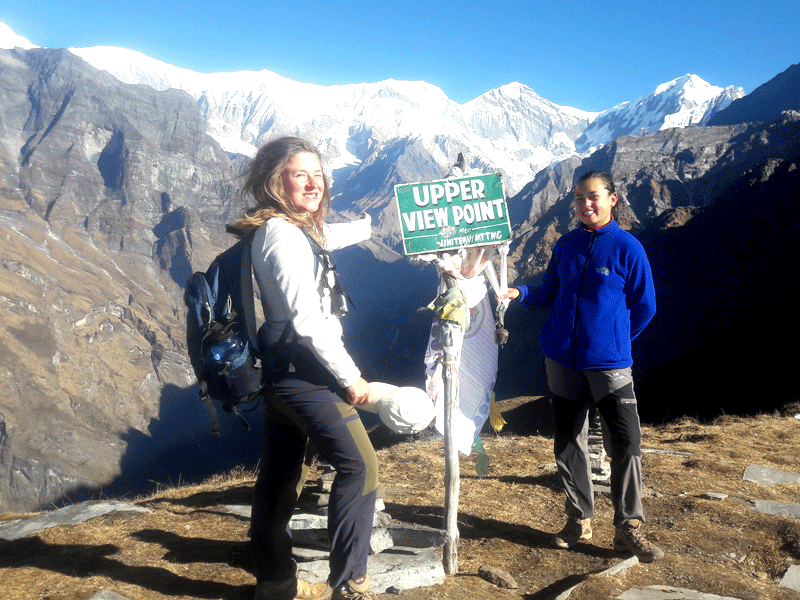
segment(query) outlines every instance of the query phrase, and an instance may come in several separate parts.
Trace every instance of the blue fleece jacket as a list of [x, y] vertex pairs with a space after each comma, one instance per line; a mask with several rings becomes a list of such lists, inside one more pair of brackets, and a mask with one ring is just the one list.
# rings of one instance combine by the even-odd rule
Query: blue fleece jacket
[[655, 294], [650, 266], [642, 245], [629, 232], [623, 231], [613, 219], [609, 224], [595, 231], [578, 228], [561, 237], [556, 243], [541, 285], [537, 287], [519, 286], [521, 305], [533, 310], [552, 309], [540, 334], [542, 351], [546, 356], [567, 367], [583, 370], [607, 370], [632, 366], [631, 342], [644, 328], [656, 312]]

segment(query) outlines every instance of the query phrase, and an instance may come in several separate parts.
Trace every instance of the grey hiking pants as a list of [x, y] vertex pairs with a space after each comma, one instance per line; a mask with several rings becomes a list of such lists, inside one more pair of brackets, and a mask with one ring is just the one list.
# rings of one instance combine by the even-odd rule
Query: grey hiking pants
[[584, 519], [594, 516], [594, 498], [588, 449], [588, 415], [592, 404], [598, 410], [607, 428], [607, 451], [611, 459], [611, 495], [614, 508], [614, 526], [620, 526], [631, 520], [645, 521], [642, 502], [641, 431], [630, 368], [602, 371], [570, 369], [546, 357], [545, 361], [548, 383], [551, 393], [556, 425], [554, 451], [559, 474], [566, 496], [567, 515]]
[[292, 539], [289, 523], [316, 451], [336, 470], [328, 510], [328, 536], [331, 544], [329, 584], [334, 587], [367, 573], [367, 562], [374, 516], [377, 485], [377, 457], [357, 412], [339, 396], [340, 389], [330, 375], [310, 354], [291, 357], [296, 370], [282, 375], [273, 386], [274, 394], [265, 400], [264, 454], [255, 487], [250, 534], [254, 551], [256, 579], [261, 580], [280, 581], [295, 577], [296, 565], [292, 558]]

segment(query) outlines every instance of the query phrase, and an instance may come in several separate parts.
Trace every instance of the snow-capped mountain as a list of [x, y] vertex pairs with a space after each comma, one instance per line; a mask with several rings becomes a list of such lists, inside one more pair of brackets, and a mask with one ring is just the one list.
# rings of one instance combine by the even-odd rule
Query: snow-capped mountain
[[9, 26], [2, 22], [0, 22], [0, 48], [9, 49], [20, 47], [26, 50], [39, 47], [30, 42], [27, 38], [17, 35]]
[[586, 129], [576, 141], [576, 150], [581, 153], [587, 153], [622, 135], [640, 135], [671, 128], [706, 124], [711, 116], [727, 107], [735, 100], [744, 96], [746, 92], [740, 87], [730, 86], [726, 88], [714, 86], [695, 75], [689, 74], [658, 86], [653, 92], [643, 95], [631, 102], [626, 102], [601, 113]]
[[[504, 173], [507, 194], [514, 195], [542, 168], [575, 154], [583, 154], [619, 136], [703, 123], [710, 115], [744, 94], [742, 88], [718, 88], [691, 74], [669, 82], [633, 101], [598, 114], [551, 103], [520, 83], [510, 83], [461, 105], [451, 100], [440, 88], [422, 81], [387, 80], [371, 83], [325, 86], [291, 81], [267, 70], [204, 74], [166, 64], [135, 51], [112, 47], [70, 48], [75, 55], [126, 83], [147, 85], [159, 90], [174, 88], [186, 91], [199, 103], [209, 132], [227, 152], [251, 156], [264, 141], [277, 135], [301, 135], [320, 147], [326, 166], [333, 175], [334, 197], [357, 184], [359, 196], [366, 205], [384, 204], [395, 183], [402, 183], [398, 173], [379, 172], [376, 165], [391, 162], [413, 147], [415, 160], [403, 170], [402, 176], [417, 181], [444, 177], [458, 152], [463, 152], [474, 169]], [[17, 36], [9, 28], [0, 29], [0, 47], [12, 47]], [[338, 209], [348, 210], [347, 202], [339, 201]]]
[[210, 133], [226, 150], [252, 156], [259, 145], [277, 134], [305, 135], [320, 147], [329, 168], [351, 172], [367, 161], [372, 154], [394, 140], [417, 139], [424, 143], [441, 172], [423, 174], [433, 178], [444, 175], [459, 150], [473, 158], [472, 167], [505, 172], [511, 192], [516, 191], [542, 168], [575, 152], [573, 141], [597, 114], [556, 105], [541, 98], [525, 86], [515, 83], [491, 91], [462, 106], [450, 100], [440, 88], [424, 82], [388, 80], [372, 83], [325, 86], [290, 81], [269, 71], [202, 74], [174, 67], [129, 50], [105, 47], [69, 49], [97, 68], [107, 71], [123, 82], [145, 84], [162, 90], [172, 87], [185, 90], [197, 100], [205, 115]]

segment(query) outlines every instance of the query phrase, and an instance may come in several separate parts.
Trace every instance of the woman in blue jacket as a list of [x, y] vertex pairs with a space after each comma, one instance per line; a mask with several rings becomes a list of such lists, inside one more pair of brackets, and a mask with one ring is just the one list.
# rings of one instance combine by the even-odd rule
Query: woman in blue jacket
[[556, 243], [541, 285], [512, 287], [505, 296], [532, 310], [551, 310], [540, 336], [556, 423], [554, 450], [560, 478], [566, 495], [567, 524], [552, 540], [555, 546], [566, 549], [592, 537], [591, 520], [594, 513], [593, 493], [588, 447], [588, 414], [593, 405], [599, 412], [608, 428], [611, 462], [611, 489], [614, 508], [614, 549], [633, 553], [642, 561], [649, 562], [663, 557], [663, 551], [646, 539], [639, 528], [643, 521], [641, 459], [641, 432], [631, 373], [632, 360], [631, 343], [650, 321], [656, 310], [651, 270], [643, 247], [632, 235], [619, 227], [611, 213], [619, 198], [610, 175], [600, 171], [591, 171], [580, 178], [575, 189], [575, 209], [581, 226], [561, 237]]

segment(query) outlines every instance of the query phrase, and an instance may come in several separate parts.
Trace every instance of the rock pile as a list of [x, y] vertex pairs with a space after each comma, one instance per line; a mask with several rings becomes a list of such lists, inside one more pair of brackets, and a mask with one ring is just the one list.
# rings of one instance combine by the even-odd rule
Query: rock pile
[[[444, 545], [446, 537], [445, 531], [428, 527], [395, 523], [386, 511], [379, 488], [379, 497], [376, 504], [368, 563], [368, 570], [373, 590], [378, 593], [389, 592], [398, 593], [402, 590], [435, 585], [443, 583], [445, 575], [442, 563], [435, 549]], [[328, 561], [329, 543], [327, 528], [327, 515], [331, 488], [335, 472], [332, 468], [322, 465], [320, 477], [307, 483], [301, 495], [298, 508], [290, 522], [294, 545], [294, 557], [303, 573], [303, 577], [311, 581], [326, 581], [329, 575]], [[227, 510], [243, 518], [250, 518], [251, 506], [227, 505]]]

